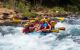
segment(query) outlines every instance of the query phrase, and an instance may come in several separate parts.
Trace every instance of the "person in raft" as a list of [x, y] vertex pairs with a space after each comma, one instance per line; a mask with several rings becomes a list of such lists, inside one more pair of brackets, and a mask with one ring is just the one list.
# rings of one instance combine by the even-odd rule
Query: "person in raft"
[[41, 33], [42, 32], [49, 32], [51, 29], [51, 25], [46, 21], [41, 21], [40, 26]]

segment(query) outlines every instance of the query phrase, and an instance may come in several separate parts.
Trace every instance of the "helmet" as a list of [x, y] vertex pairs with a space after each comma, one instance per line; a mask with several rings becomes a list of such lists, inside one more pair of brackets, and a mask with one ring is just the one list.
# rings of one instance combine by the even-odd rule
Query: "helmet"
[[38, 20], [38, 18], [35, 18], [35, 20]]
[[23, 26], [29, 26], [28, 22], [27, 24], [23, 24]]

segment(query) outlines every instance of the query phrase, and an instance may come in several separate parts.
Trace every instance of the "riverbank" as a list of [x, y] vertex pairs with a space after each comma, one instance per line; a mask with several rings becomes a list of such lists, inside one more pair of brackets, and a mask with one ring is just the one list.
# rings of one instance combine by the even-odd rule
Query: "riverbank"
[[[36, 18], [41, 18], [41, 16], [45, 15], [49, 15], [51, 17], [58, 17], [71, 18], [79, 18], [80, 16], [80, 14], [78, 12], [72, 13], [74, 12], [61, 11], [56, 11], [58, 10], [53, 11], [50, 9], [43, 9], [45, 10], [41, 10], [35, 11], [37, 10], [33, 10], [30, 12], [38, 15], [32, 15], [28, 16], [26, 15], [21, 15], [25, 13], [22, 13], [18, 12], [18, 16], [19, 14], [21, 17], [21, 18], [25, 17], [30, 18], [34, 18], [38, 17]], [[17, 25], [19, 23], [13, 22], [12, 18], [14, 15], [16, 16], [17, 14], [15, 15], [15, 11], [16, 10], [4, 8], [0, 8], [1, 12], [0, 10], [0, 25]], [[4, 14], [4, 13], [8, 14], [6, 17]], [[2, 19], [5, 18], [7, 19]], [[27, 11], [27, 13], [28, 13], [28, 12]], [[34, 17], [33, 17], [33, 16], [34, 16]]]

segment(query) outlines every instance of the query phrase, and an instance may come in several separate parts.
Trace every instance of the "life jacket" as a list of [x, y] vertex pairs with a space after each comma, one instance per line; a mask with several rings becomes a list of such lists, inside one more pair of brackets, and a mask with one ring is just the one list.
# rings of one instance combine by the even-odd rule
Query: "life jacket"
[[29, 28], [30, 32], [33, 32], [35, 28], [34, 27], [34, 23], [33, 23], [29, 25]]
[[23, 30], [23, 33], [29, 33], [30, 31], [29, 32], [29, 27], [25, 27]]
[[29, 27], [34, 27], [34, 24], [30, 24]]
[[49, 28], [48, 23], [43, 23], [42, 25], [41, 23], [41, 28], [39, 29], [44, 29], [46, 27], [47, 30]]
[[57, 23], [57, 21], [54, 21], [50, 23], [52, 29], [53, 28], [54, 28]]
[[23, 29], [23, 33], [28, 33], [33, 31], [33, 29], [29, 27], [33, 27], [35, 25], [31, 24], [30, 25], [26, 27]]

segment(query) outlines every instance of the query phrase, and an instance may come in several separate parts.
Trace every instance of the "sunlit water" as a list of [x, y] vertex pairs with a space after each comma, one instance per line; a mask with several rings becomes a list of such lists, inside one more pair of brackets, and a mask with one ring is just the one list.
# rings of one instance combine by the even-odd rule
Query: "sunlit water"
[[[80, 50], [80, 24], [79, 26], [80, 22], [79, 24], [78, 20], [74, 20], [72, 21], [68, 20], [68, 21], [62, 23], [60, 22], [57, 24], [56, 24], [55, 28], [61, 27], [65, 27], [67, 29], [64, 31], [60, 31], [60, 33], [50, 33], [45, 36], [40, 35], [40, 33], [36, 32], [31, 33], [24, 35], [26, 34], [22, 33], [22, 29], [24, 28], [20, 27], [8, 26], [0, 26], [0, 50]], [[74, 21], [76, 22], [73, 22]], [[5, 36], [2, 36], [3, 35]]]

